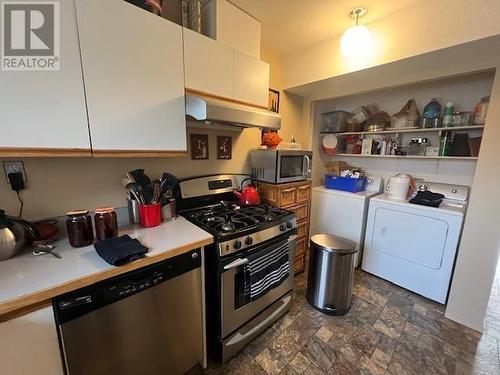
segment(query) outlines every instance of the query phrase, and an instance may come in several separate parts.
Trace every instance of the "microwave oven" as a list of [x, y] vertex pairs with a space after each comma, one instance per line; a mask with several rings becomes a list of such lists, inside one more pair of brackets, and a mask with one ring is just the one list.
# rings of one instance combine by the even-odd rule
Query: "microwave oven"
[[259, 149], [257, 150], [252, 150], [250, 154], [252, 171], [252, 178], [259, 181], [273, 183], [284, 183], [305, 180], [311, 177], [311, 172], [312, 152], [305, 150], [287, 150], [265, 149]]

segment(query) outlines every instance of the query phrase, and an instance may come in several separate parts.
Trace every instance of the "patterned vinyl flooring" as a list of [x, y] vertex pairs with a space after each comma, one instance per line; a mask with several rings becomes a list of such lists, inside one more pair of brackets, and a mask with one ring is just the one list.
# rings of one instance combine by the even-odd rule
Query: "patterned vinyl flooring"
[[224, 374], [294, 375], [299, 374], [387, 374], [394, 375], [451, 374], [464, 375], [469, 374], [500, 375], [500, 279], [495, 282], [485, 322], [485, 332], [481, 334], [445, 318], [443, 306], [357, 269], [354, 280], [352, 308], [346, 316], [338, 317], [325, 315], [312, 308], [305, 299], [307, 279], [305, 273], [296, 277], [291, 311], [274, 324], [225, 365], [210, 364], [207, 370], [195, 369], [191, 373]]

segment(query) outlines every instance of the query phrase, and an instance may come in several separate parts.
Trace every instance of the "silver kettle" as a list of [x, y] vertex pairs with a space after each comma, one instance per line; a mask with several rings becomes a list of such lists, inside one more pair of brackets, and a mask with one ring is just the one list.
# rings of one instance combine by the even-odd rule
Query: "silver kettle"
[[39, 238], [39, 234], [36, 228], [31, 225], [31, 223], [19, 218], [6, 215], [4, 210], [0, 209], [0, 261], [7, 259], [17, 254], [26, 242], [26, 231], [35, 239]]

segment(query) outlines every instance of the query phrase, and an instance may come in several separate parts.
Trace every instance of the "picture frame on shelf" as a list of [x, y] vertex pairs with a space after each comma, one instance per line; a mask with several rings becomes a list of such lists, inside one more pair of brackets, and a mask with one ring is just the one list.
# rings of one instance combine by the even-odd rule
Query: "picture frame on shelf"
[[280, 91], [269, 88], [268, 101], [268, 110], [277, 113], [279, 113], [280, 99]]

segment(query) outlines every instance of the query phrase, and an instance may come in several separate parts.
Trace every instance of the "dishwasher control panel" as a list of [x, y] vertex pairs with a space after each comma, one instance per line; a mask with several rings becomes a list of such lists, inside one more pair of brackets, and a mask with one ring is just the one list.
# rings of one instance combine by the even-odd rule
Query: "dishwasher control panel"
[[120, 284], [113, 285], [108, 288], [104, 292], [104, 298], [113, 298], [125, 296], [133, 294], [156, 285], [160, 283], [166, 279], [164, 272], [160, 271], [155, 271], [152, 275], [143, 279], [138, 280], [134, 281], [126, 281]]
[[132, 271], [123, 274], [54, 298], [53, 303], [56, 319], [59, 324], [72, 320], [89, 312], [129, 297], [169, 280], [182, 274], [196, 269], [201, 267], [201, 249], [196, 249], [151, 265]]

